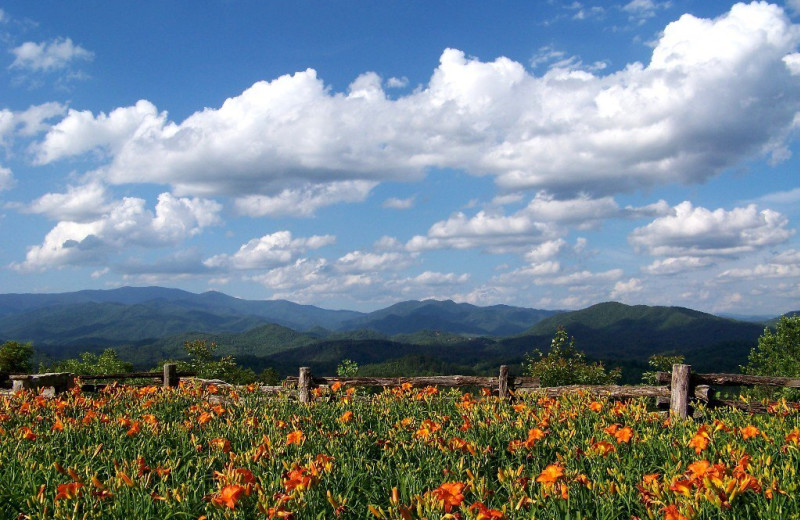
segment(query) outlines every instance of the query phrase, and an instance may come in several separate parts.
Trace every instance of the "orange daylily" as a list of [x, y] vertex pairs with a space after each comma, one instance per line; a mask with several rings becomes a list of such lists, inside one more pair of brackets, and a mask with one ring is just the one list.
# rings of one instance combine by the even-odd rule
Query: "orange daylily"
[[245, 487], [235, 484], [228, 484], [221, 489], [220, 492], [212, 497], [211, 502], [215, 505], [219, 507], [225, 506], [233, 510], [241, 496], [245, 491]]
[[545, 484], [553, 484], [559, 479], [564, 476], [564, 467], [557, 463], [548, 465], [540, 474], [536, 479], [536, 481]]
[[78, 497], [80, 493], [80, 488], [82, 488], [84, 484], [77, 482], [73, 482], [65, 484], [59, 484], [57, 487], [57, 493], [55, 497], [56, 501], [63, 499], [72, 499]]
[[449, 513], [453, 507], [458, 507], [463, 502], [464, 498], [463, 491], [467, 484], [460, 482], [448, 482], [443, 484], [436, 489], [432, 491], [432, 495], [443, 502], [445, 513]]
[[339, 421], [343, 423], [345, 423], [350, 422], [353, 418], [354, 415], [352, 411], [346, 411], [340, 416]]
[[757, 436], [761, 434], [760, 430], [756, 427], [752, 425], [748, 425], [748, 426], [741, 428], [740, 431], [743, 439], [748, 439]]
[[305, 439], [304, 433], [300, 430], [296, 430], [291, 432], [287, 435], [286, 446], [294, 444], [301, 445]]
[[698, 430], [691, 440], [689, 441], [688, 446], [694, 449], [697, 454], [706, 449], [708, 446], [710, 438], [706, 425], [702, 425]]
[[663, 520], [690, 520], [681, 514], [675, 504], [672, 504], [662, 509], [665, 515]]
[[477, 516], [474, 518], [477, 520], [502, 520], [506, 518], [503, 512], [495, 509], [490, 509], [481, 502], [476, 502], [471, 505], [469, 509], [471, 511], [477, 511]]
[[614, 432], [614, 436], [618, 443], [629, 443], [633, 435], [633, 431], [630, 427], [626, 426]]

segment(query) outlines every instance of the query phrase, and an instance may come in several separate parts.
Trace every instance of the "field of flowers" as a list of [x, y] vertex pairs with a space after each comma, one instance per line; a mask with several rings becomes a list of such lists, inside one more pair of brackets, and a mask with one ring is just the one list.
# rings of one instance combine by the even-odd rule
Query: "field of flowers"
[[321, 393], [312, 405], [264, 395], [253, 388], [227, 388], [186, 384], [172, 389], [115, 386], [95, 395], [75, 391], [52, 400], [27, 392], [0, 396], [0, 519], [220, 519], [224, 518], [333, 519], [565, 519], [800, 518], [800, 408], [786, 403], [771, 404], [769, 414], [750, 415], [736, 410], [700, 411], [701, 417], [683, 421], [650, 411], [643, 401], [612, 402], [579, 394], [556, 400], [533, 395], [506, 402], [495, 397], [426, 389], [396, 388], [367, 398], [335, 386]]

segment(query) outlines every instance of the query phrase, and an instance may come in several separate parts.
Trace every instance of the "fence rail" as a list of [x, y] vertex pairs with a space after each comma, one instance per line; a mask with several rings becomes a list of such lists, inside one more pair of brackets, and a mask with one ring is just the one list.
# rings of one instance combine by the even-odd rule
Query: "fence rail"
[[644, 397], [654, 397], [660, 402], [669, 404], [670, 411], [683, 418], [687, 417], [691, 400], [701, 401], [710, 406], [727, 406], [755, 411], [763, 411], [767, 408], [758, 403], [747, 403], [738, 401], [715, 399], [712, 386], [764, 386], [800, 388], [800, 378], [796, 378], [712, 373], [705, 374], [691, 373], [691, 365], [675, 364], [671, 373], [663, 372], [656, 373], [656, 381], [662, 385], [573, 385], [554, 387], [541, 387], [539, 378], [510, 376], [506, 365], [500, 366], [499, 377], [471, 376], [376, 377], [322, 377], [312, 376], [310, 367], [300, 367], [299, 377], [289, 377], [285, 380], [287, 385], [296, 386], [298, 399], [302, 402], [310, 402], [313, 386], [339, 384], [347, 386], [376, 386], [393, 387], [409, 384], [416, 387], [427, 386], [461, 387], [466, 386], [496, 387], [498, 396], [506, 398], [513, 393], [538, 392], [552, 398], [580, 391], [595, 395], [600, 395], [620, 399]]
[[173, 387], [178, 386], [181, 377], [190, 377], [196, 374], [189, 372], [177, 372], [177, 364], [165, 364], [162, 371], [85, 375], [77, 375], [69, 373], [21, 374], [13, 374], [8, 377], [12, 381], [14, 390], [24, 389], [28, 388], [37, 390], [44, 389], [48, 392], [53, 394], [69, 390], [74, 387], [75, 379], [86, 380], [114, 380], [148, 378], [159, 379], [164, 387]]
[[[793, 388], [800, 388], [800, 378], [711, 373], [704, 374], [692, 373], [690, 365], [675, 364], [671, 373], [661, 372], [656, 374], [657, 385], [622, 386], [618, 385], [574, 385], [554, 387], [541, 387], [539, 378], [532, 377], [509, 376], [509, 366], [502, 364], [497, 377], [455, 375], [447, 376], [397, 377], [323, 377], [313, 376], [309, 367], [300, 367], [298, 377], [286, 377], [284, 387], [261, 387], [263, 391], [284, 393], [286, 385], [296, 387], [297, 399], [302, 402], [311, 402], [312, 387], [338, 383], [344, 386], [365, 387], [373, 386], [386, 387], [398, 387], [404, 385], [415, 387], [439, 386], [444, 387], [488, 387], [494, 389], [499, 397], [506, 398], [514, 394], [539, 392], [549, 397], [556, 397], [580, 391], [594, 395], [599, 395], [620, 399], [644, 397], [653, 397], [665, 405], [668, 401], [670, 411], [683, 418], [688, 416], [691, 400], [701, 401], [711, 406], [729, 406], [757, 412], [767, 410], [762, 404], [729, 400], [715, 399], [712, 386], [763, 386]], [[51, 393], [66, 391], [74, 385], [75, 375], [68, 373], [51, 373], [47, 374], [18, 374], [10, 375], [15, 390], [24, 388], [43, 389]], [[185, 372], [178, 373], [176, 364], [165, 364], [162, 371], [89, 375], [78, 376], [82, 380], [151, 378], [160, 380], [165, 388], [178, 386], [181, 377], [193, 377], [195, 373]]]

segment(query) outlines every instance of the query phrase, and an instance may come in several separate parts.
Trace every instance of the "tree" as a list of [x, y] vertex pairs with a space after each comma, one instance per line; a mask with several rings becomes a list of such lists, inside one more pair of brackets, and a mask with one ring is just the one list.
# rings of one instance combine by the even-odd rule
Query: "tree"
[[525, 370], [530, 376], [538, 377], [543, 387], [559, 386], [575, 384], [590, 385], [600, 385], [613, 384], [621, 378], [621, 370], [617, 368], [607, 372], [602, 363], [587, 363], [584, 353], [576, 349], [574, 341], [563, 327], [559, 326], [551, 343], [551, 348], [546, 355], [538, 350], [526, 356]]
[[[743, 367], [745, 373], [755, 375], [790, 377], [800, 377], [800, 316], [781, 316], [774, 332], [769, 328], [765, 328], [763, 334], [759, 337], [757, 346], [751, 350], [747, 366]], [[800, 391], [791, 389], [784, 389], [774, 392], [774, 396], [784, 396], [790, 399], [800, 398]]]
[[206, 379], [219, 379], [232, 384], [248, 384], [256, 381], [256, 376], [252, 369], [246, 369], [238, 365], [233, 356], [216, 357], [215, 352], [218, 345], [214, 342], [209, 343], [205, 340], [200, 339], [184, 342], [184, 348], [190, 357], [190, 361], [177, 361], [177, 368], [179, 372], [187, 371], [196, 373], [198, 377]]
[[338, 365], [336, 370], [338, 377], [354, 377], [357, 375], [359, 368], [358, 364], [354, 361], [350, 359], [343, 359]]
[[33, 355], [33, 347], [31, 343], [20, 343], [16, 341], [6, 341], [0, 348], [0, 373], [8, 374], [17, 373], [28, 373], [31, 369], [31, 359]]
[[685, 360], [684, 355], [675, 354], [671, 355], [667, 354], [654, 354], [649, 357], [648, 363], [652, 370], [642, 374], [643, 381], [651, 385], [655, 385], [657, 382], [656, 376], [658, 372], [672, 372], [672, 366], [676, 364], [683, 364]]
[[114, 349], [108, 348], [100, 354], [89, 352], [81, 353], [79, 359], [76, 358], [58, 361], [48, 366], [40, 365], [40, 371], [63, 372], [67, 372], [79, 375], [99, 375], [132, 372], [134, 367], [132, 363], [121, 360]]

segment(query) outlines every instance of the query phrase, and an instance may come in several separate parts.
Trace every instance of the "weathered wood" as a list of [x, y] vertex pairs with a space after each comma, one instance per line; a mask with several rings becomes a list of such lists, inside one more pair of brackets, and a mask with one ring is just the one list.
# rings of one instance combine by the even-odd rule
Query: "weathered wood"
[[672, 371], [671, 383], [670, 412], [683, 419], [688, 416], [689, 394], [691, 370], [691, 365], [675, 364]]
[[177, 387], [179, 382], [179, 378], [177, 375], [177, 365], [173, 363], [163, 364], [163, 388]]
[[[800, 378], [746, 375], [741, 374], [708, 373], [706, 374], [692, 374], [691, 379], [692, 384], [698, 385], [703, 384], [719, 386], [772, 386], [794, 388], [800, 388]], [[671, 379], [671, 374], [663, 372], [659, 372], [656, 377], [659, 383], [669, 383]]]
[[[313, 384], [318, 385], [331, 385], [337, 382], [343, 385], [358, 386], [397, 387], [407, 383], [415, 387], [435, 386], [450, 387], [467, 386], [498, 387], [498, 378], [486, 376], [473, 376], [453, 375], [451, 376], [390, 377], [313, 377]], [[536, 388], [540, 386], [538, 378], [528, 377], [508, 377], [509, 388]], [[288, 386], [296, 385], [300, 378], [292, 377], [287, 377], [285, 381]]]
[[[79, 378], [84, 381], [92, 380], [113, 379], [153, 378], [163, 380], [163, 372], [154, 371], [152, 372], [140, 372], [124, 373], [110, 374], [88, 375], [78, 375]], [[196, 374], [192, 372], [176, 372], [176, 377], [194, 377]]]
[[508, 374], [509, 370], [507, 365], [501, 365], [500, 367], [498, 379], [498, 396], [501, 398], [506, 398], [508, 395]]
[[310, 402], [311, 388], [312, 382], [313, 380], [310, 367], [300, 367], [299, 372], [298, 386], [297, 388], [299, 401], [305, 403]]
[[621, 399], [645, 397], [666, 397], [670, 395], [669, 387], [663, 386], [649, 386], [645, 385], [637, 386], [609, 385], [567, 385], [569, 386], [547, 387], [531, 389], [523, 389], [516, 392], [519, 394], [533, 394], [540, 393], [550, 397], [558, 397], [569, 394], [579, 392], [583, 392], [590, 395], [604, 396]]

